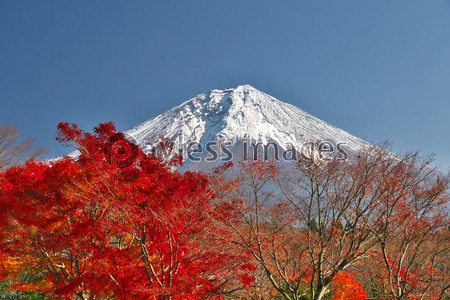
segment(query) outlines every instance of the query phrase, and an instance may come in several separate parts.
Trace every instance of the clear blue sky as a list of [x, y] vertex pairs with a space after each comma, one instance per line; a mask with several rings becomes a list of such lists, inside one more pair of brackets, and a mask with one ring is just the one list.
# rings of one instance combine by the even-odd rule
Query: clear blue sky
[[57, 123], [62, 121], [73, 122], [88, 130], [100, 122], [114, 121], [119, 130], [124, 130], [175, 106], [199, 93], [248, 84], [281, 100], [295, 105], [323, 120], [369, 141], [391, 140], [397, 150], [420, 150], [423, 155], [434, 151], [443, 166], [450, 166], [449, 114], [450, 110], [450, 0], [366, 1], [299, 1], [29, 1], [3, 0], [0, 6], [0, 123], [12, 121], [23, 128], [24, 135], [37, 137], [37, 144], [51, 147], [53, 157], [68, 151], [54, 140]]

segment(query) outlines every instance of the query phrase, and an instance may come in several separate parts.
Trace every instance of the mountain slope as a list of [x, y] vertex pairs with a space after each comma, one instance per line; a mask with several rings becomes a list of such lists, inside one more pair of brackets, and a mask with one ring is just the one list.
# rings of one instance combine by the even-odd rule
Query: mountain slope
[[[232, 152], [234, 161], [240, 160], [248, 155], [252, 155], [255, 148], [259, 149], [257, 154], [260, 158], [264, 158], [263, 153], [266, 145], [268, 153], [267, 158], [275, 158], [275, 145], [279, 147], [278, 160], [283, 158], [282, 152], [295, 148], [299, 153], [312, 142], [316, 143], [314, 148], [323, 150], [326, 157], [345, 158], [345, 154], [351, 153], [366, 142], [336, 127], [325, 122], [292, 105], [276, 99], [248, 85], [243, 85], [233, 89], [215, 90], [197, 96], [155, 117], [141, 123], [125, 131], [131, 136], [142, 146], [149, 150], [161, 135], [172, 140], [175, 144], [176, 151], [182, 153], [185, 158], [183, 169], [188, 170], [200, 170], [209, 169], [226, 161], [229, 156], [226, 149]], [[289, 161], [292, 156], [292, 152], [285, 156]], [[201, 148], [194, 149], [200, 143]]]

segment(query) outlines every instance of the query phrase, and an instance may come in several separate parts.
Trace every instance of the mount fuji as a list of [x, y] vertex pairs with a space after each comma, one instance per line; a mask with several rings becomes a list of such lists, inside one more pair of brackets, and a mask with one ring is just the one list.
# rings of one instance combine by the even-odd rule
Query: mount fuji
[[139, 124], [123, 132], [146, 151], [154, 151], [156, 143], [161, 136], [172, 141], [176, 152], [184, 157], [184, 162], [179, 171], [207, 171], [230, 160], [237, 162], [249, 157], [268, 160], [272, 159], [281, 160], [286, 162], [298, 160], [302, 157], [308, 159], [307, 153], [316, 153], [322, 159], [346, 159], [353, 154], [361, 146], [368, 143], [311, 115], [297, 107], [279, 100], [248, 85], [242, 85], [235, 88], [220, 90], [215, 89], [207, 93], [201, 94], [165, 112]]

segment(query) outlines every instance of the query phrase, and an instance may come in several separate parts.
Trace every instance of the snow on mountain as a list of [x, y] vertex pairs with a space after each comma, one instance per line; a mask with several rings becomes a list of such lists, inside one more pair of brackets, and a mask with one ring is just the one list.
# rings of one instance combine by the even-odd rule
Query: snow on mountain
[[344, 159], [366, 142], [309, 114], [297, 107], [279, 100], [248, 85], [241, 85], [234, 89], [214, 90], [197, 96], [159, 115], [137, 125], [126, 131], [131, 137], [145, 149], [150, 150], [161, 135], [173, 141], [177, 152], [182, 153], [184, 158], [183, 170], [208, 170], [232, 158], [234, 162], [254, 154], [263, 159], [265, 150], [267, 159], [292, 160], [294, 148], [299, 157], [304, 149], [308, 149], [313, 142], [315, 151], [320, 150], [324, 158]]

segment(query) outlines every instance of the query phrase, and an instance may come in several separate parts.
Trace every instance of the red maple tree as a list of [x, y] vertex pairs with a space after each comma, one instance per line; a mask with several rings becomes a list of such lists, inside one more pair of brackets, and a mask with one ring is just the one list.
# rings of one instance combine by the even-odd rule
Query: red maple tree
[[[127, 141], [124, 135], [116, 132], [112, 123], [101, 124], [94, 129], [94, 134], [86, 133], [74, 124], [62, 123], [58, 126], [58, 141], [76, 145], [81, 154], [76, 158], [67, 157], [49, 164], [30, 162], [24, 167], [14, 167], [0, 174], [0, 249], [2, 254], [12, 260], [29, 262], [14, 269], [10, 264], [4, 267], [3, 277], [15, 278], [17, 283], [13, 288], [39, 290], [55, 298], [76, 299], [204, 299], [221, 298], [222, 293], [251, 283], [253, 278], [247, 273], [254, 269], [239, 250], [230, 251], [230, 245], [217, 237], [225, 233], [213, 226], [212, 220], [221, 217], [209, 200], [215, 195], [208, 187], [208, 178], [198, 173], [181, 173], [172, 170], [159, 159], [143, 153], [138, 146]], [[39, 275], [36, 280], [24, 284], [18, 278], [25, 273]], [[174, 157], [170, 163], [176, 163], [180, 158]]]

